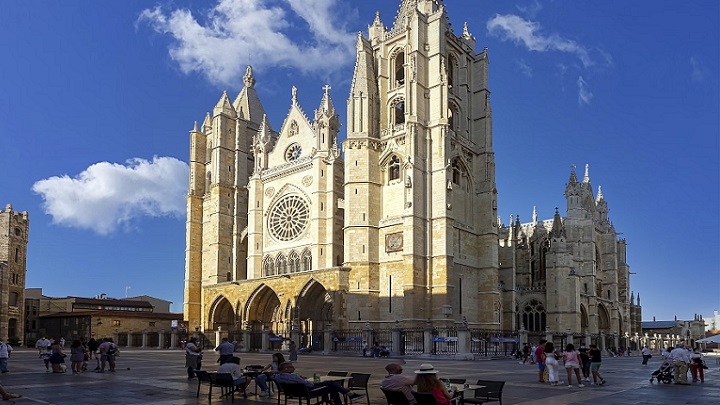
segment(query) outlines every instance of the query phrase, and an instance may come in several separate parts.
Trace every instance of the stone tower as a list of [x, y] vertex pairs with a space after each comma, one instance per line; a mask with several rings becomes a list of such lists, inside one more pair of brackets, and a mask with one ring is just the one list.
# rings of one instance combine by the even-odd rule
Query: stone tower
[[27, 251], [29, 227], [28, 212], [14, 212], [12, 206], [8, 204], [4, 210], [0, 210], [0, 273], [2, 277], [0, 295], [0, 338], [6, 341], [10, 338], [18, 338], [22, 341], [24, 337], [25, 326], [24, 317], [24, 296], [27, 265]]
[[466, 25], [458, 37], [452, 29], [442, 0], [403, 0], [392, 27], [386, 28], [378, 15], [369, 29], [368, 39], [358, 35], [356, 64], [348, 104], [348, 136], [343, 145], [346, 165], [345, 198], [345, 266], [351, 268], [349, 306], [351, 322], [392, 322], [399, 318], [422, 323], [428, 320], [456, 322], [466, 319], [473, 325], [496, 328], [502, 321], [502, 305], [498, 288], [497, 201], [494, 155], [492, 144], [492, 114], [488, 84], [488, 56], [486, 50], [476, 54], [475, 42]]
[[242, 238], [248, 224], [248, 195], [246, 187], [255, 165], [254, 156], [250, 153], [252, 141], [260, 131], [265, 114], [263, 107], [254, 88], [255, 82], [252, 70], [249, 66], [244, 78], [244, 87], [232, 103], [227, 94], [223, 94], [211, 113], [207, 113], [205, 120], [200, 128], [196, 125], [190, 133], [190, 182], [187, 200], [185, 301], [184, 306], [185, 316], [191, 326], [202, 325], [202, 286], [247, 279], [247, 241]]

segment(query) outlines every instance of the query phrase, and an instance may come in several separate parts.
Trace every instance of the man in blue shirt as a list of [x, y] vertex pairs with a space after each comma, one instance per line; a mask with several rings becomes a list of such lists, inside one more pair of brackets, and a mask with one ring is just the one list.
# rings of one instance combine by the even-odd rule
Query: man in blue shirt
[[215, 348], [215, 351], [219, 352], [220, 356], [218, 360], [219, 364], [224, 364], [232, 360], [235, 348], [235, 344], [228, 341], [228, 338], [224, 337], [221, 341], [220, 345]]

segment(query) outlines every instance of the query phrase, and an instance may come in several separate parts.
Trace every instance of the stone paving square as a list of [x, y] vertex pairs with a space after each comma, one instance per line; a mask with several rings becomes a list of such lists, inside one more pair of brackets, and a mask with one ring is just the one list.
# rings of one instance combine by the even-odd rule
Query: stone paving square
[[[43, 363], [34, 350], [18, 348], [14, 351], [9, 363], [10, 372], [0, 375], [0, 382], [8, 391], [23, 395], [15, 403], [20, 404], [97, 405], [147, 404], [160, 405], [203, 404], [231, 404], [230, 398], [219, 399], [220, 389], [214, 388], [212, 399], [208, 401], [207, 386], [202, 387], [200, 398], [196, 398], [197, 380], [187, 380], [184, 366], [184, 352], [180, 350], [153, 350], [123, 349], [118, 359], [116, 373], [101, 373], [90, 372], [74, 375], [70, 372], [62, 374], [46, 373]], [[649, 382], [650, 373], [660, 365], [655, 356], [648, 367], [642, 367], [640, 357], [605, 358], [600, 371], [607, 381], [607, 385], [568, 389], [566, 385], [555, 387], [538, 383], [536, 365], [522, 365], [510, 359], [461, 361], [435, 357], [405, 357], [404, 373], [411, 373], [423, 363], [430, 363], [439, 370], [441, 378], [465, 378], [472, 384], [478, 379], [506, 380], [502, 404], [545, 405], [578, 404], [614, 405], [637, 404], [720, 404], [720, 367], [712, 357], [707, 358], [706, 383], [689, 386], [668, 385]], [[371, 405], [386, 405], [385, 400], [378, 386], [385, 373], [384, 366], [391, 361], [403, 363], [403, 359], [384, 359], [364, 358], [358, 355], [330, 356], [311, 354], [301, 355], [296, 365], [298, 374], [310, 376], [314, 373], [326, 374], [328, 370], [372, 373], [369, 385]], [[270, 354], [237, 353], [241, 358], [241, 365], [270, 363]], [[278, 399], [250, 396], [247, 400], [237, 395], [234, 403], [252, 405], [273, 405]], [[206, 352], [202, 368], [211, 371], [218, 369], [216, 352]], [[88, 368], [93, 369], [96, 363], [92, 360]], [[248, 391], [253, 392], [255, 386], [251, 384]], [[364, 399], [355, 404], [365, 404]]]

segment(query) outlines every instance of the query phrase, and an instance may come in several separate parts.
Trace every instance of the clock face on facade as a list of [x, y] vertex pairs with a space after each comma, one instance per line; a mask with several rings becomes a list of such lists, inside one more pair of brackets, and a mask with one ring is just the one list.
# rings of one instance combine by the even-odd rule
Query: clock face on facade
[[273, 207], [270, 212], [268, 224], [268, 229], [271, 236], [276, 240], [285, 242], [294, 240], [301, 236], [309, 224], [309, 208], [307, 203], [300, 195], [287, 195], [279, 200]]
[[287, 148], [285, 155], [286, 161], [291, 162], [298, 160], [301, 156], [302, 152], [302, 149], [300, 145], [296, 143], [294, 143]]
[[393, 234], [389, 234], [385, 236], [385, 249], [387, 253], [392, 252], [401, 251], [403, 248], [403, 233], [395, 233]]

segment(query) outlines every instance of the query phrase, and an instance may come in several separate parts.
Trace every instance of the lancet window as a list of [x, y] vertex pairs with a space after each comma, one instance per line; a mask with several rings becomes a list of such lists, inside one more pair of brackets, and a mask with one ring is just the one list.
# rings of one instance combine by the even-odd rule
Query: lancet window
[[302, 271], [310, 271], [312, 268], [312, 255], [309, 249], [307, 249], [303, 252], [301, 260]]
[[300, 263], [301, 265], [300, 257], [296, 251], [292, 251], [289, 256], [288, 265], [289, 263], [289, 272], [292, 273], [296, 273], [300, 271]]
[[392, 181], [400, 179], [400, 162], [399, 158], [395, 155], [393, 155], [388, 166], [388, 177], [389, 181]]
[[394, 59], [395, 77], [395, 82], [397, 87], [405, 85], [405, 70], [404, 66], [405, 62], [405, 53], [401, 51], [397, 53]]
[[530, 331], [539, 332], [544, 331], [546, 327], [546, 314], [544, 306], [542, 303], [536, 300], [530, 300], [524, 307], [522, 313], [522, 322], [525, 326], [526, 330]]

